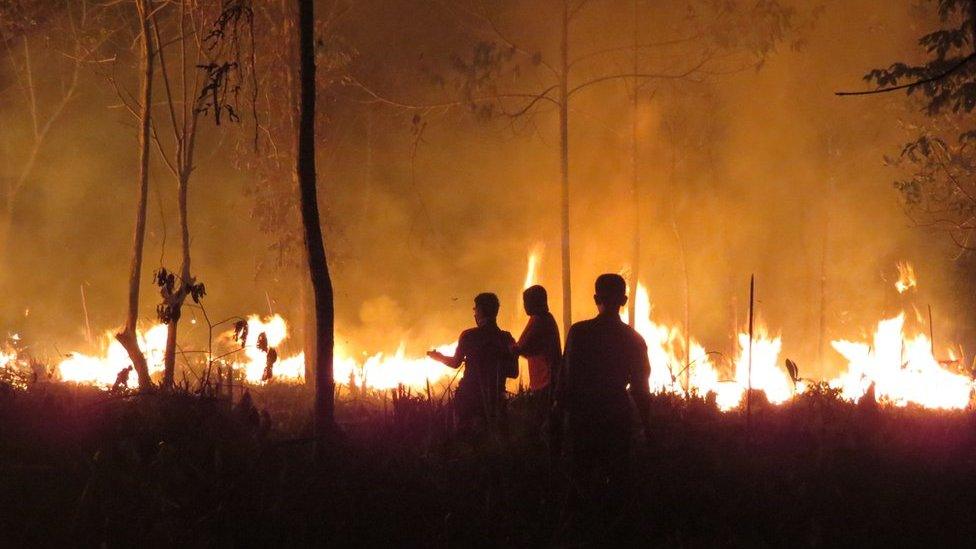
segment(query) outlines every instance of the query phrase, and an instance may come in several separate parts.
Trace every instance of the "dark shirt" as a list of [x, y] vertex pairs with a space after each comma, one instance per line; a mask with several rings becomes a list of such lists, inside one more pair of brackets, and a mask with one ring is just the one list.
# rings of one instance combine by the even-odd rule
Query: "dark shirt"
[[611, 416], [617, 418], [630, 415], [630, 409], [627, 388], [639, 407], [645, 404], [650, 393], [649, 386], [650, 366], [645, 341], [638, 333], [613, 314], [605, 314], [592, 319], [574, 324], [568, 333], [565, 352], [564, 379], [560, 387], [560, 398], [571, 413], [590, 417]]
[[505, 377], [516, 377], [518, 370], [517, 358], [512, 352], [515, 342], [512, 335], [492, 324], [466, 330], [460, 336], [454, 358], [456, 365], [465, 364], [466, 370], [458, 386], [467, 391], [491, 391], [486, 393], [497, 398], [504, 394]]
[[527, 358], [528, 362], [530, 379], [530, 389], [535, 390], [541, 389], [555, 381], [561, 360], [561, 351], [559, 330], [553, 315], [548, 312], [531, 316], [518, 342], [519, 354]]

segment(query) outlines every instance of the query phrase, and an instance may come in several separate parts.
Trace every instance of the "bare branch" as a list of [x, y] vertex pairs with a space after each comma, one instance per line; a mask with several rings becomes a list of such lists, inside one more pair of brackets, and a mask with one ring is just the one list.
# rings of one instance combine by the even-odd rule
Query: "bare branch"
[[[160, 46], [158, 50], [159, 61], [164, 84], [164, 89], [166, 93], [166, 103], [171, 119], [172, 129], [177, 146], [178, 156], [181, 156], [180, 152], [183, 147], [183, 141], [185, 137], [182, 133], [179, 125], [178, 125], [168, 70], [166, 62], [165, 49]], [[150, 16], [150, 20], [157, 45], [161, 45], [161, 41], [158, 22], [154, 11]], [[152, 127], [155, 135], [155, 126]]]
[[514, 113], [507, 115], [513, 118], [519, 117], [527, 112], [537, 103], [542, 100], [548, 100], [558, 105], [558, 101], [548, 96], [549, 93], [559, 88], [558, 85], [552, 85], [531, 99], [525, 106]]
[[625, 46], [610, 47], [586, 53], [575, 58], [569, 62], [569, 67], [572, 67], [579, 63], [601, 55], [623, 51], [627, 51], [651, 49], [681, 44], [696, 40], [702, 36], [699, 34], [690, 37], [650, 43], [625, 45]]
[[706, 55], [698, 64], [680, 73], [671, 74], [665, 73], [626, 73], [607, 75], [592, 79], [574, 87], [567, 93], [567, 99], [579, 91], [592, 85], [606, 81], [624, 78], [649, 79], [680, 79], [688, 76], [698, 70], [707, 63], [710, 57]]
[[[469, 9], [459, 8], [469, 15], [479, 20], [488, 26], [492, 33], [503, 43], [510, 48], [544, 67], [555, 76], [558, 78], [559, 72], [550, 64], [543, 59], [540, 55], [527, 50], [518, 45], [505, 34], [501, 30], [497, 25], [494, 20], [485, 13], [479, 13]], [[450, 12], [454, 13], [457, 18], [461, 20], [453, 6], [438, 0], [441, 5]], [[486, 11], [483, 4], [479, 0], [482, 10]]]
[[24, 34], [23, 39], [25, 62], [25, 69], [30, 110], [33, 132], [35, 141], [37, 141], [39, 136], [38, 119], [36, 100], [35, 87], [33, 81], [31, 58], [28, 37]]

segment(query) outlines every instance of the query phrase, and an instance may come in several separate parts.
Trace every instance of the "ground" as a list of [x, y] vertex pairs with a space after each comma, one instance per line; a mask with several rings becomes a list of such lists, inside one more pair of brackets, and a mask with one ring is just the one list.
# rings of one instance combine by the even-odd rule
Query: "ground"
[[537, 399], [524, 395], [511, 399], [508, 432], [462, 437], [452, 431], [449, 402], [415, 395], [340, 395], [337, 414], [343, 431], [322, 463], [313, 463], [306, 410], [307, 396], [296, 386], [273, 385], [253, 390], [255, 404], [270, 413], [270, 423], [259, 414], [229, 409], [225, 402], [187, 394], [116, 397], [93, 389], [41, 383], [27, 391], [4, 389], [0, 396], [0, 544], [26, 545], [322, 545], [546, 545], [569, 546], [623, 542], [651, 546], [942, 545], [967, 543], [976, 533], [976, 418], [971, 411], [946, 412], [844, 403], [825, 391], [804, 395], [781, 407], [755, 401], [749, 419], [743, 410], [721, 413], [708, 400], [658, 396], [654, 402], [654, 431], [635, 446], [633, 486], [582, 504], [587, 516], [574, 515], [566, 497], [568, 484], [560, 462], [553, 462]]

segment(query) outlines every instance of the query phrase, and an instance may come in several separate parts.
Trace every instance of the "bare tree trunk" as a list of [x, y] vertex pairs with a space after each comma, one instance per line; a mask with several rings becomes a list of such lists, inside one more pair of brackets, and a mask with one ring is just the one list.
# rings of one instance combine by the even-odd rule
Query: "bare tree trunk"
[[559, 120], [560, 126], [560, 164], [561, 186], [561, 240], [562, 262], [563, 324], [564, 341], [572, 322], [571, 302], [572, 298], [571, 284], [570, 243], [570, 204], [569, 171], [568, 116], [568, 73], [569, 69], [568, 50], [569, 0], [562, 0], [561, 56]]
[[[640, 254], [641, 243], [640, 236], [640, 196], [638, 166], [638, 112], [639, 102], [638, 98], [639, 86], [639, 81], [635, 76], [633, 86], [632, 107], [631, 166], [632, 172], [631, 191], [633, 207], [633, 227], [630, 284], [631, 297], [628, 304], [628, 317], [631, 328], [636, 326], [636, 293], [639, 282]], [[637, 0], [633, 1], [633, 39], [634, 43], [633, 56], [633, 73], [638, 75], [638, 7]]]
[[316, 73], [314, 43], [314, 0], [298, 0], [300, 51], [300, 94], [297, 171], [306, 252], [314, 298], [316, 322], [316, 354], [314, 412], [314, 425], [316, 440], [316, 455], [321, 457], [328, 437], [334, 430], [334, 390], [333, 367], [334, 335], [334, 313], [333, 290], [327, 263], [320, 222], [317, 199], [315, 155], [315, 129]]
[[305, 379], [308, 387], [313, 387], [313, 382], [316, 369], [316, 323], [315, 306], [313, 297], [314, 293], [311, 285], [307, 264], [301, 270], [302, 277], [300, 289], [303, 330], [303, 345], [305, 356]]
[[140, 390], [145, 391], [150, 389], [152, 385], [146, 360], [140, 348], [136, 334], [142, 261], [146, 223], [149, 169], [150, 124], [154, 62], [154, 54], [151, 43], [149, 13], [151, 8], [148, 0], [137, 0], [137, 7], [141, 25], [144, 69], [143, 73], [140, 139], [140, 177], [129, 279], [128, 306], [126, 319], [122, 328], [115, 337], [128, 353], [138, 377]]
[[181, 252], [182, 256], [181, 265], [179, 288], [173, 302], [171, 319], [167, 327], [167, 340], [164, 355], [164, 371], [162, 383], [163, 388], [172, 388], [174, 380], [176, 354], [177, 332], [183, 303], [189, 291], [190, 286], [195, 282], [192, 278], [190, 272], [190, 241], [188, 225], [187, 193], [189, 180], [189, 174], [187, 173], [181, 176], [178, 186], [178, 215], [181, 232]]

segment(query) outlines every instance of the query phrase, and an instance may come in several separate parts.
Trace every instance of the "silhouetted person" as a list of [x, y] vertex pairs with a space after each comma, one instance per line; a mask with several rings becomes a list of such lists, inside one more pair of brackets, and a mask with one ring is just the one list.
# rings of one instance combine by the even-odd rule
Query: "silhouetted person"
[[600, 468], [610, 478], [626, 475], [632, 432], [632, 399], [639, 413], [642, 425], [646, 425], [650, 394], [648, 381], [650, 369], [646, 343], [640, 335], [620, 319], [619, 310], [627, 301], [625, 280], [617, 274], [604, 274], [596, 279], [594, 297], [599, 313], [595, 318], [574, 324], [568, 333], [565, 352], [564, 377], [559, 388], [558, 404], [567, 414], [568, 431], [574, 476], [581, 480]]
[[132, 365], [127, 366], [129, 367], [124, 368], [118, 372], [116, 380], [112, 388], [112, 392], [124, 392], [128, 387], [128, 383], [129, 375], [133, 369]]
[[529, 319], [517, 343], [517, 353], [526, 358], [528, 363], [529, 387], [532, 391], [548, 390], [555, 386], [562, 357], [559, 330], [556, 322], [548, 307], [546, 289], [540, 285], [535, 285], [526, 289], [522, 295], [524, 309]]
[[487, 420], [498, 416], [504, 398], [506, 377], [517, 377], [518, 366], [514, 339], [510, 333], [499, 328], [496, 321], [500, 305], [497, 295], [490, 293], [482, 293], [475, 297], [474, 316], [477, 327], [466, 330], [460, 335], [454, 356], [447, 356], [437, 351], [430, 351], [427, 355], [451, 368], [459, 368], [463, 362], [466, 368], [457, 390], [455, 401], [459, 422], [465, 426], [476, 420]]

